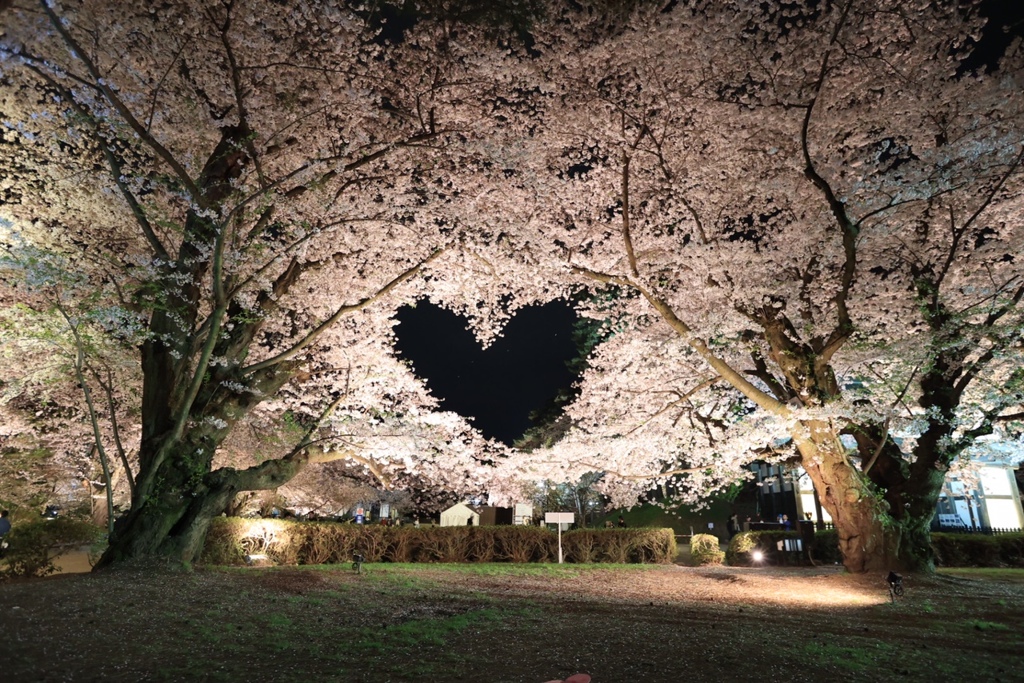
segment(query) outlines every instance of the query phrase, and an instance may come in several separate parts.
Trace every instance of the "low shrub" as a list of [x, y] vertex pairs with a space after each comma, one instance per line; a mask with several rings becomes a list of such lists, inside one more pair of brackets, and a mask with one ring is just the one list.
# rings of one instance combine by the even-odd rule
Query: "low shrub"
[[784, 550], [784, 544], [787, 539], [801, 539], [800, 533], [795, 531], [754, 531], [742, 532], [733, 537], [726, 551], [725, 556], [726, 563], [731, 566], [750, 566], [754, 564], [753, 553], [758, 550], [762, 555], [761, 564], [782, 565], [805, 564], [806, 553]]
[[614, 529], [578, 529], [563, 534], [563, 548], [566, 552], [566, 561], [580, 563], [599, 562], [622, 563], [672, 563], [677, 553], [674, 530], [662, 528], [616, 528]]
[[[387, 555], [390, 545], [388, 540], [392, 533], [400, 533], [402, 532], [378, 525], [367, 525], [345, 526], [335, 525], [336, 527], [355, 534], [354, 550], [363, 556], [365, 562], [374, 563], [381, 562], [390, 559]], [[307, 564], [304, 558], [299, 558], [298, 564]]]
[[[557, 560], [557, 535], [545, 528], [526, 526], [466, 527], [391, 527], [262, 519], [218, 518], [211, 525], [200, 561], [206, 564], [240, 565], [265, 558], [275, 564], [338, 564], [350, 562], [355, 552], [363, 555], [366, 562], [549, 562]], [[670, 529], [581, 529], [562, 533], [564, 558], [570, 562], [664, 563], [673, 561], [676, 552], [675, 537]]]
[[708, 534], [696, 534], [691, 537], [690, 543], [691, 557], [694, 564], [698, 566], [709, 565], [717, 565], [722, 564], [725, 554], [720, 550], [718, 537]]
[[496, 536], [500, 527], [482, 526], [480, 527], [467, 527], [468, 533], [466, 541], [466, 557], [467, 561], [485, 563], [494, 562], [496, 557]]
[[4, 565], [0, 570], [0, 577], [5, 578], [21, 577], [41, 577], [57, 572], [52, 560], [65, 548], [96, 544], [103, 536], [103, 529], [83, 521], [66, 518], [56, 518], [28, 523], [16, 524], [5, 538], [8, 546], [4, 553]]
[[675, 560], [678, 550], [674, 531], [669, 528], [626, 529], [634, 536], [634, 561], [640, 563], [657, 563], [662, 564], [671, 563]]
[[616, 529], [610, 529], [602, 531], [600, 551], [597, 558], [597, 562], [628, 563], [632, 546], [632, 539], [628, 531], [624, 533]]
[[393, 534], [390, 540], [389, 556], [394, 562], [401, 563], [409, 563], [414, 561], [416, 552], [418, 548], [417, 537], [419, 534], [419, 529], [413, 528], [412, 533], [407, 532]]
[[[948, 567], [1024, 567], [1024, 533], [998, 535], [964, 534], [937, 532], [931, 535], [931, 543], [936, 556], [936, 565]], [[751, 553], [756, 549], [764, 553], [764, 562], [768, 564], [791, 564], [797, 557], [796, 553], [778, 551], [778, 542], [786, 538], [799, 538], [798, 532], [763, 531], [742, 533], [733, 538], [726, 553], [726, 563], [735, 566], [748, 566], [752, 564]], [[841, 564], [842, 560], [836, 530], [816, 531], [811, 555], [815, 562], [823, 564]]]
[[240, 542], [244, 528], [242, 524], [248, 524], [251, 520], [233, 517], [216, 519], [211, 524], [204, 542], [204, 546], [199, 561], [206, 564], [225, 565], [237, 565], [245, 563], [245, 553], [241, 546]]
[[[299, 526], [302, 530], [302, 545], [297, 554], [308, 564], [327, 564], [351, 561], [355, 551], [355, 534], [338, 533], [339, 525], [319, 522], [310, 522]], [[344, 530], [344, 526], [339, 529]]]
[[947, 567], [1024, 567], [1024, 533], [1003, 534], [990, 536], [981, 534], [965, 534], [937, 532], [931, 535], [931, 543], [936, 556], [936, 565]]
[[[544, 562], [557, 559], [557, 536], [545, 528], [533, 526], [504, 526], [495, 537], [496, 546], [494, 558], [498, 561], [507, 561], [515, 563]], [[563, 536], [563, 544], [568, 535]]]
[[565, 559], [570, 562], [581, 563], [593, 563], [598, 561], [601, 545], [601, 540], [596, 530], [581, 529], [563, 535], [563, 548]]
[[811, 550], [813, 560], [818, 563], [823, 564], [842, 564], [842, 557], [838, 543], [838, 533], [833, 529], [831, 530], [816, 531], [814, 539], [814, 543]]
[[445, 527], [429, 526], [419, 528], [418, 540], [420, 544], [419, 551], [414, 556], [416, 562], [459, 562], [466, 561], [468, 546], [468, 527]]
[[749, 566], [754, 562], [750, 556], [753, 551], [758, 549], [756, 532], [740, 532], [733, 537], [727, 547], [725, 554], [725, 560], [728, 565], [733, 566]]
[[254, 558], [267, 559], [278, 564], [297, 564], [300, 554], [316, 556], [334, 544], [334, 539], [317, 533], [316, 522], [303, 525], [293, 522], [271, 519], [219, 518], [213, 521], [208, 532], [200, 561], [209, 564], [237, 565], [252, 562]]

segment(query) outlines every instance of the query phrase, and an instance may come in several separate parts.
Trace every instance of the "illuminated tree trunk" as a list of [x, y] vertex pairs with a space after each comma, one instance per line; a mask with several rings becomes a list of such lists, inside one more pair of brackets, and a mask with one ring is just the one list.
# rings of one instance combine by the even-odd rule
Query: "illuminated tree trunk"
[[[880, 457], [871, 460], [873, 453], [861, 453], [862, 463], [853, 463], [843, 451], [837, 435], [819, 423], [807, 425], [810, 430], [830, 436], [828, 441], [817, 439], [798, 444], [803, 466], [813, 482], [822, 504], [832, 517], [845, 567], [851, 572], [888, 571], [934, 571], [934, 555], [930, 540], [930, 527], [945, 474], [936, 468], [909, 478], [905, 473], [886, 473], [881, 463], [903, 462], [897, 453], [891, 461]], [[884, 488], [875, 483], [886, 475], [890, 485]]]
[[129, 514], [117, 523], [107, 550], [96, 567], [102, 567], [124, 561], [148, 558], [161, 558], [173, 562], [190, 563], [199, 559], [211, 520], [225, 511], [237, 493], [241, 491], [277, 488], [286, 483], [302, 470], [309, 461], [309, 455], [298, 449], [286, 457], [268, 461], [247, 470], [224, 468], [211, 471], [212, 456], [223, 435], [208, 429], [197, 428], [192, 430], [170, 450], [154, 471], [149, 493], [135, 501]]

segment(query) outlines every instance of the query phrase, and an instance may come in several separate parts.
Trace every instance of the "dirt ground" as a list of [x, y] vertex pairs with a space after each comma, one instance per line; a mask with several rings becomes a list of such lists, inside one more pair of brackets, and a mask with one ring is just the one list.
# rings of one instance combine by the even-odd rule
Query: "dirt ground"
[[675, 566], [370, 565], [362, 575], [345, 568], [202, 569], [190, 572], [138, 567], [96, 574], [71, 574], [0, 585], [0, 679], [6, 683], [64, 681], [358, 681], [542, 682], [584, 671], [597, 683], [644, 681], [943, 681], [947, 680], [1024, 681], [1024, 570], [991, 578], [908, 577], [906, 595], [893, 605], [881, 577], [847, 575], [837, 568], [695, 568]]

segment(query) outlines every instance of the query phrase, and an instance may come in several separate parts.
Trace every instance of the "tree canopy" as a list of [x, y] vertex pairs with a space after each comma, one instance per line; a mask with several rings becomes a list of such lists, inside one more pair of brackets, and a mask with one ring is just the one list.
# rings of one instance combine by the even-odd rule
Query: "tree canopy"
[[1021, 419], [1021, 299], [1024, 293], [1021, 161], [1024, 154], [1020, 40], [1010, 45], [993, 74], [969, 72], [961, 66], [983, 22], [975, 7], [931, 6], [909, 10], [899, 3], [852, 2], [818, 5], [706, 3], [639, 13], [618, 34], [595, 41], [592, 27], [555, 31], [537, 42], [545, 56], [533, 63], [548, 92], [544, 154], [532, 156], [548, 215], [543, 230], [556, 258], [585, 281], [617, 288], [621, 295], [594, 307], [593, 315], [613, 320], [617, 332], [596, 350], [578, 400], [567, 409], [577, 428], [537, 466], [576, 464], [618, 472], [627, 498], [649, 483], [646, 472], [677, 476], [698, 495], [736, 476], [738, 467], [775, 449], [782, 458], [798, 457], [837, 524], [848, 567], [928, 564], [927, 530], [944, 473], [981, 437]]
[[[573, 481], [599, 471], [604, 492], [625, 504], [670, 477], [692, 497], [728, 484], [755, 458], [799, 458], [836, 522], [848, 568], [930, 565], [927, 531], [943, 475], [983, 435], [1020, 428], [1024, 227], [1021, 223], [1024, 108], [1021, 41], [1010, 44], [991, 70], [974, 71], [968, 60], [985, 24], [977, 4], [727, 2], [510, 5], [506, 15], [427, 11], [395, 31], [381, 17], [338, 2], [167, 3], [157, 6], [92, 1], [21, 3], [9, 7], [2, 41], [4, 286], [0, 292], [11, 362], [4, 386], [11, 404], [54, 401], [68, 424], [81, 420], [83, 391], [105, 399], [90, 402], [93, 439], [132, 460], [132, 506], [104, 561], [157, 553], [191, 559], [210, 519], [240, 490], [278, 488], [314, 462], [348, 458], [390, 486], [409, 480], [510, 496], [524, 479]], [[395, 307], [423, 296], [469, 316], [481, 342], [489, 342], [519, 307], [570, 295], [603, 329], [553, 445], [518, 454], [481, 438], [461, 417], [436, 411], [437, 403], [390, 348]], [[269, 453], [240, 436], [239, 424], [292, 435]], [[87, 449], [81, 426], [52, 437], [66, 451]], [[44, 369], [75, 366], [82, 378], [57, 380]]]

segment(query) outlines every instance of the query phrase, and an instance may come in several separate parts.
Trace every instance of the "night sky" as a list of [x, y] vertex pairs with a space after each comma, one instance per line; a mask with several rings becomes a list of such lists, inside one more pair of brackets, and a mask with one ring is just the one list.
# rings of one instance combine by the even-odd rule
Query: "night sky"
[[1024, 0], [983, 0], [980, 13], [989, 19], [973, 54], [964, 64], [964, 71], [983, 69], [990, 72], [996, 68], [998, 60], [1016, 37], [1024, 36]]
[[484, 351], [466, 326], [465, 318], [426, 302], [420, 302], [416, 307], [404, 307], [398, 312], [397, 340], [395, 347], [401, 357], [411, 360], [417, 376], [425, 380], [432, 394], [442, 401], [441, 408], [464, 415], [487, 437], [496, 439], [510, 445], [530, 426], [529, 413], [548, 405], [560, 389], [569, 387], [575, 378], [565, 365], [577, 353], [571, 334], [576, 316], [569, 304], [558, 302], [523, 309], [507, 324], [502, 337]]

